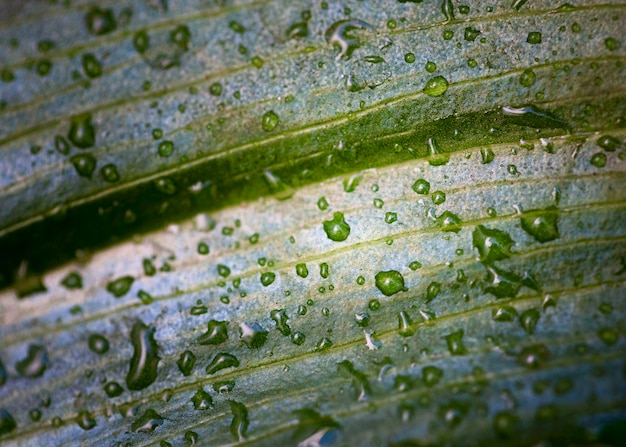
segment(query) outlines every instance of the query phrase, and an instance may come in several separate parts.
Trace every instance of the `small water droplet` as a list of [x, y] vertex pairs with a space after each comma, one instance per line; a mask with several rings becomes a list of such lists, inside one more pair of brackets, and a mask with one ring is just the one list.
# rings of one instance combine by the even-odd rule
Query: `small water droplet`
[[274, 282], [275, 278], [275, 273], [271, 272], [265, 272], [261, 274], [260, 279], [261, 284], [266, 287], [270, 285]]
[[430, 189], [430, 183], [424, 179], [418, 179], [413, 183], [412, 188], [414, 192], [421, 195], [425, 195], [429, 193]]
[[96, 167], [97, 161], [93, 155], [89, 154], [79, 154], [71, 157], [70, 160], [79, 176], [87, 178], [91, 178], [92, 175]]
[[68, 133], [68, 138], [77, 148], [84, 149], [94, 146], [96, 137], [95, 134], [95, 130], [91, 122], [92, 117], [91, 114], [84, 114], [73, 118], [70, 123], [70, 129]]
[[202, 388], [198, 388], [196, 392], [192, 398], [190, 399], [193, 404], [195, 410], [206, 410], [212, 408], [213, 402], [211, 395]]
[[322, 351], [328, 349], [333, 346], [333, 341], [326, 337], [321, 338], [316, 345], [316, 351]]
[[95, 418], [89, 413], [85, 411], [81, 411], [77, 416], [77, 423], [82, 429], [87, 431], [92, 429], [97, 425], [96, 422]]
[[520, 324], [525, 331], [525, 332], [529, 334], [533, 334], [540, 316], [539, 310], [532, 308], [526, 310], [521, 314], [519, 318]]
[[296, 274], [302, 278], [307, 278], [309, 273], [306, 264], [302, 263], [296, 265]]
[[249, 424], [248, 411], [245, 405], [241, 403], [231, 400], [229, 400], [230, 409], [233, 415], [233, 418], [230, 425], [230, 431], [234, 438], [238, 441], [244, 441], [246, 434]]
[[121, 385], [114, 381], [112, 381], [105, 384], [104, 389], [105, 392], [109, 398], [112, 398], [120, 396], [123, 392], [124, 391]]
[[526, 212], [521, 216], [520, 221], [522, 229], [540, 243], [548, 242], [556, 239], [560, 237], [558, 226], [558, 211], [556, 207], [550, 207], [543, 210], [534, 210]]
[[422, 371], [422, 381], [427, 387], [431, 387], [436, 385], [442, 379], [443, 375], [443, 370], [437, 367], [433, 366], [425, 366]]
[[88, 339], [88, 345], [89, 349], [95, 353], [102, 355], [109, 351], [109, 343], [107, 339], [103, 336], [99, 334], [91, 334]]
[[279, 122], [279, 118], [277, 114], [272, 110], [265, 113], [262, 118], [261, 125], [263, 130], [267, 132], [274, 130], [278, 126]]
[[507, 305], [501, 307], [497, 309], [492, 309], [492, 319], [499, 322], [510, 322], [514, 320], [517, 315], [517, 312], [514, 307], [510, 306], [511, 305]]

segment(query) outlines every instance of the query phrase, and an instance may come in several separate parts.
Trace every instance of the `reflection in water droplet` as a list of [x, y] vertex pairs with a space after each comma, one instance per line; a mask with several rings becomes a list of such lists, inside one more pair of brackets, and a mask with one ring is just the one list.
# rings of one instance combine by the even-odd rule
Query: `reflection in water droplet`
[[400, 292], [408, 290], [405, 286], [404, 279], [401, 273], [395, 270], [391, 270], [387, 271], [382, 271], [378, 272], [375, 276], [375, 284], [379, 291], [386, 296], [390, 296]]
[[534, 210], [526, 212], [521, 216], [520, 221], [522, 229], [540, 243], [548, 242], [556, 239], [560, 237], [558, 226], [558, 211], [556, 207], [550, 207], [543, 210]]
[[211, 362], [206, 368], [206, 372], [210, 375], [215, 373], [220, 370], [231, 367], [238, 367], [240, 364], [239, 360], [231, 354], [223, 352], [216, 354], [216, 355]]
[[195, 410], [206, 410], [212, 407], [213, 401], [211, 395], [203, 389], [199, 388], [191, 399]]
[[160, 415], [153, 409], [147, 409], [139, 418], [132, 423], [131, 427], [132, 431], [137, 432], [151, 432], [164, 423], [164, 418]]
[[350, 233], [350, 226], [345, 220], [344, 214], [340, 212], [335, 212], [332, 220], [327, 220], [323, 222], [323, 228], [328, 238], [333, 241], [338, 242], [345, 241], [348, 237]]

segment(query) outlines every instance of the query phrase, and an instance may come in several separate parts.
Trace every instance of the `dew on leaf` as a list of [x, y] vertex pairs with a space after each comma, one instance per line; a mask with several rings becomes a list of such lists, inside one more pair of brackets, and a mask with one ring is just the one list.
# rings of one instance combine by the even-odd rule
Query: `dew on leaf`
[[91, 53], [85, 53], [82, 58], [82, 63], [83, 69], [86, 75], [90, 78], [94, 78], [99, 77], [102, 73], [102, 67], [100, 61]]
[[441, 288], [441, 284], [440, 283], [435, 281], [430, 283], [427, 288], [425, 304], [430, 302], [436, 298], [440, 292]]
[[444, 337], [446, 341], [448, 349], [451, 355], [463, 355], [467, 353], [467, 349], [465, 347], [463, 343], [463, 339], [464, 333], [463, 328], [445, 336]]
[[509, 305], [505, 305], [496, 309], [492, 309], [492, 320], [500, 322], [512, 322], [517, 316], [517, 312], [514, 307]]
[[416, 261], [412, 261], [409, 265], [408, 267], [412, 270], [414, 271], [422, 267], [422, 265], [420, 262]]
[[153, 431], [164, 423], [164, 418], [160, 415], [153, 409], [147, 409], [143, 414], [132, 423], [131, 427], [132, 431], [137, 432], [146, 432], [148, 433]]
[[338, 242], [345, 241], [348, 237], [350, 233], [350, 226], [345, 220], [344, 214], [340, 212], [335, 212], [332, 219], [323, 221], [323, 227], [324, 231], [329, 239], [333, 241]]
[[104, 390], [108, 397], [111, 398], [117, 397], [121, 395], [122, 394], [124, 390], [120, 384], [114, 381], [110, 381], [112, 382], [107, 382], [104, 386]]
[[532, 31], [534, 32], [529, 32], [527, 36], [526, 42], [530, 44], [538, 44], [542, 42], [542, 35], [540, 32]]
[[216, 345], [220, 344], [224, 342], [228, 339], [228, 328], [227, 330], [228, 322], [226, 321], [210, 320], [207, 324], [207, 331], [199, 337], [197, 338], [196, 342], [201, 345]]
[[616, 39], [612, 37], [607, 37], [609, 38], [605, 38], [604, 42], [605, 46], [609, 51], [613, 51], [617, 49], [618, 45], [617, 41]]
[[296, 345], [301, 345], [305, 342], [306, 338], [304, 334], [300, 332], [293, 332], [291, 336], [291, 341]]
[[409, 337], [413, 335], [416, 330], [411, 319], [407, 313], [403, 309], [398, 315], [398, 333], [403, 337]]
[[65, 137], [56, 134], [54, 142], [55, 148], [59, 153], [65, 155], [69, 154], [70, 150], [70, 147], [68, 142]]
[[64, 287], [70, 290], [80, 289], [83, 287], [82, 278], [80, 274], [76, 272], [70, 272], [62, 279], [61, 283]]
[[175, 194], [178, 190], [175, 182], [171, 179], [167, 177], [163, 177], [156, 180], [152, 183], [157, 191], [165, 195], [171, 196]]
[[146, 326], [142, 321], [136, 321], [131, 329], [130, 340], [133, 347], [133, 355], [130, 362], [129, 370], [126, 377], [126, 385], [129, 390], [141, 390], [152, 384], [157, 379], [157, 370], [160, 359], [158, 352], [159, 348], [154, 338], [155, 328]]
[[520, 315], [519, 320], [520, 324], [526, 333], [533, 334], [537, 324], [540, 317], [539, 310], [532, 308], [526, 310]]
[[602, 135], [597, 141], [598, 146], [599, 146], [607, 152], [614, 152], [620, 145], [620, 140], [612, 136], [608, 135]]
[[15, 420], [9, 411], [3, 408], [0, 408], [0, 436], [6, 435], [11, 432], [17, 428], [17, 424]]
[[296, 272], [298, 276], [302, 278], [306, 278], [308, 276], [309, 272], [307, 267], [305, 263], [301, 263], [296, 265]]
[[473, 42], [481, 33], [481, 31], [471, 27], [466, 27], [464, 31], [464, 40], [469, 41]]
[[100, 168], [100, 174], [103, 180], [107, 182], [112, 183], [119, 181], [119, 176], [116, 165], [108, 163]]
[[88, 32], [94, 35], [101, 35], [109, 33], [115, 30], [118, 27], [112, 9], [101, 9], [97, 7], [92, 7], [87, 13], [85, 17], [85, 21]]
[[108, 283], [105, 289], [115, 297], [119, 298], [127, 294], [129, 291], [135, 279], [131, 276], [123, 276]]
[[261, 284], [265, 287], [266, 287], [272, 284], [275, 280], [275, 273], [271, 272], [265, 272], [261, 274], [260, 279]]
[[540, 368], [548, 359], [550, 354], [548, 348], [543, 344], [537, 344], [525, 347], [524, 347], [517, 356], [517, 360], [519, 364], [528, 368], [535, 369]]
[[412, 188], [414, 192], [421, 195], [425, 195], [429, 193], [430, 189], [430, 183], [427, 181], [423, 179], [418, 179], [413, 183]]
[[220, 370], [232, 367], [239, 367], [240, 363], [239, 359], [231, 354], [223, 352], [216, 354], [216, 355], [206, 368], [206, 373], [210, 375], [215, 373]]
[[79, 154], [71, 157], [70, 160], [79, 176], [90, 179], [96, 167], [97, 161], [93, 155], [89, 154]]
[[521, 74], [519, 78], [520, 85], [527, 88], [531, 87], [534, 84], [536, 80], [536, 75], [532, 69], [525, 69]]
[[195, 410], [206, 410], [212, 408], [213, 402], [211, 395], [202, 388], [198, 388], [196, 392], [191, 399], [193, 405]]
[[619, 339], [619, 333], [617, 330], [610, 328], [603, 328], [598, 331], [598, 336], [602, 342], [609, 346], [615, 344]]
[[88, 339], [88, 346], [90, 350], [97, 354], [101, 355], [106, 353], [109, 349], [109, 343], [107, 339], [103, 335], [99, 334], [91, 334]]
[[164, 157], [168, 157], [172, 155], [174, 151], [174, 145], [172, 141], [166, 140], [161, 142], [160, 142], [158, 146], [158, 152], [159, 156]]
[[150, 41], [147, 33], [144, 29], [135, 33], [133, 37], [133, 45], [136, 51], [141, 54], [145, 52], [148, 49]]
[[435, 386], [442, 378], [444, 373], [443, 370], [437, 367], [431, 365], [429, 366], [425, 366], [422, 371], [422, 381], [426, 387], [430, 387]]
[[20, 376], [28, 378], [37, 378], [43, 376], [44, 373], [49, 365], [48, 353], [46, 348], [40, 345], [32, 344], [28, 346], [28, 348], [26, 357], [16, 362], [15, 369]]
[[502, 107], [502, 113], [507, 120], [515, 124], [522, 126], [526, 126], [536, 128], [556, 128], [569, 130], [571, 126], [566, 122], [558, 118], [550, 113], [539, 108], [533, 105], [528, 105], [518, 108], [507, 106]]
[[249, 424], [248, 412], [247, 407], [243, 404], [232, 400], [228, 400], [231, 412], [233, 414], [233, 418], [230, 425], [230, 431], [233, 437], [238, 441], [242, 441], [245, 439], [247, 431]]
[[598, 168], [604, 168], [606, 164], [607, 158], [606, 154], [602, 153], [603, 152], [600, 152], [593, 154], [591, 158], [590, 159], [590, 164]]
[[436, 218], [436, 224], [441, 227], [442, 231], [447, 232], [452, 232], [457, 233], [461, 230], [461, 226], [462, 220], [455, 214], [451, 212], [446, 210], [440, 216]]
[[353, 51], [360, 47], [360, 42], [357, 36], [352, 33], [356, 30], [373, 29], [373, 27], [364, 21], [356, 19], [350, 20], [341, 20], [334, 23], [329, 27], [325, 34], [325, 38], [328, 43], [334, 47], [339, 47], [340, 51], [336, 58], [338, 60], [342, 58], [346, 59], [350, 59]]
[[285, 309], [275, 309], [270, 312], [270, 318], [274, 321], [276, 325], [276, 329], [284, 336], [289, 336], [291, 333], [291, 329], [287, 323], [289, 319], [288, 315], [286, 313]]
[[328, 349], [333, 346], [333, 342], [327, 337], [326, 337], [321, 338], [316, 345], [315, 351], [322, 351]]
[[266, 343], [268, 335], [268, 331], [261, 326], [257, 323], [249, 324], [243, 322], [239, 324], [240, 339], [248, 348], [253, 349], [257, 349], [262, 347]]
[[446, 194], [441, 191], [437, 191], [433, 193], [431, 197], [433, 204], [438, 205], [442, 204], [444, 203], [446, 199]]
[[380, 309], [380, 304], [379, 300], [375, 299], [371, 299], [368, 304], [368, 308], [373, 311]]
[[429, 96], [433, 97], [437, 97], [443, 95], [447, 90], [449, 85], [447, 79], [442, 76], [438, 76], [428, 80], [423, 90], [423, 92]]
[[343, 360], [337, 364], [338, 372], [346, 377], [351, 379], [357, 401], [363, 401], [368, 399], [372, 390], [366, 375], [362, 372], [356, 369], [353, 363], [348, 360]]
[[182, 353], [177, 361], [177, 365], [183, 376], [189, 376], [191, 373], [196, 362], [196, 357], [191, 351], [187, 350]]
[[481, 262], [491, 264], [496, 261], [508, 258], [511, 254], [511, 248], [515, 243], [508, 233], [504, 231], [496, 229], [490, 229], [482, 225], [478, 225], [474, 230], [472, 234], [472, 240], [473, 246], [478, 250]]
[[97, 424], [95, 418], [89, 413], [85, 411], [81, 411], [77, 416], [77, 423], [82, 429], [87, 431], [93, 429]]
[[550, 207], [543, 210], [535, 210], [529, 211], [523, 214], [520, 219], [520, 223], [523, 230], [530, 235], [536, 240], [541, 243], [552, 241], [560, 237], [558, 226], [558, 210], [554, 207]]
[[191, 41], [191, 32], [188, 26], [184, 25], [179, 25], [171, 31], [170, 36], [170, 41], [179, 47], [181, 50], [186, 51], [188, 50], [190, 39]]
[[274, 130], [278, 126], [279, 122], [279, 118], [277, 114], [272, 110], [270, 110], [263, 115], [261, 122], [262, 129], [267, 132]]
[[405, 287], [404, 278], [401, 273], [395, 270], [390, 270], [388, 271], [379, 271], [375, 276], [375, 284], [379, 291], [386, 296], [391, 296], [402, 291], [409, 290]]
[[522, 285], [520, 277], [513, 273], [503, 270], [491, 265], [486, 265], [487, 270], [486, 285], [483, 292], [493, 294], [497, 299], [515, 297]]

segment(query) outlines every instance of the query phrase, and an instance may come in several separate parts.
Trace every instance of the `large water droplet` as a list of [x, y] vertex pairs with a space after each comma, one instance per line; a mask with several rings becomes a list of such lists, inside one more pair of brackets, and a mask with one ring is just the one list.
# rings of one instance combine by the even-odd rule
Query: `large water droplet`
[[437, 367], [433, 366], [425, 366], [422, 371], [422, 381], [427, 387], [431, 387], [435, 385], [440, 381], [443, 376], [443, 370]]
[[405, 286], [404, 279], [401, 273], [395, 270], [391, 270], [387, 271], [382, 271], [378, 272], [375, 276], [375, 284], [378, 289], [382, 293], [386, 296], [390, 296], [395, 294], [399, 292], [408, 290]]
[[48, 354], [46, 348], [40, 345], [28, 345], [27, 357], [15, 363], [15, 368], [18, 374], [24, 377], [33, 378], [41, 377], [44, 373], [48, 366], [49, 361], [48, 358]]
[[524, 213], [520, 219], [522, 229], [530, 235], [536, 240], [541, 243], [552, 241], [560, 237], [558, 227], [558, 211], [556, 207], [550, 207], [544, 210], [535, 210]]
[[372, 29], [374, 28], [364, 21], [356, 19], [350, 20], [341, 20], [334, 23], [328, 29], [325, 34], [326, 41], [333, 46], [338, 46], [341, 52], [337, 55], [336, 59], [342, 58], [346, 59], [350, 58], [354, 50], [360, 47], [360, 43], [357, 37], [351, 32], [355, 30]]
[[151, 432], [164, 423], [164, 418], [160, 415], [153, 409], [147, 409], [139, 418], [132, 423], [131, 427], [132, 431], [137, 432]]
[[484, 263], [490, 264], [496, 261], [505, 259], [509, 257], [511, 253], [511, 248], [515, 243], [512, 239], [509, 234], [501, 230], [495, 229], [489, 229], [482, 225], [478, 225], [474, 230], [472, 236], [473, 246], [478, 250], [480, 257], [480, 261]]
[[253, 349], [257, 349], [263, 346], [267, 340], [268, 335], [268, 331], [266, 330], [257, 323], [249, 324], [244, 322], [239, 325], [240, 331], [240, 339], [248, 348]]
[[230, 409], [233, 415], [233, 418], [230, 425], [230, 431], [234, 438], [239, 441], [244, 441], [246, 434], [249, 424], [248, 411], [245, 405], [241, 403], [235, 401], [229, 400]]
[[94, 128], [91, 122], [92, 117], [91, 114], [85, 114], [72, 118], [70, 125], [70, 129], [68, 133], [68, 139], [77, 147], [83, 149], [94, 146], [96, 137]]
[[345, 241], [348, 237], [350, 233], [350, 226], [345, 220], [343, 213], [339, 212], [335, 212], [332, 220], [327, 220], [323, 222], [323, 228], [328, 238], [333, 241], [338, 242]]
[[260, 279], [261, 284], [266, 287], [270, 285], [274, 282], [275, 278], [275, 273], [271, 272], [265, 272], [261, 274]]
[[231, 367], [237, 367], [240, 365], [240, 361], [236, 357], [229, 353], [221, 352], [216, 355], [211, 362], [206, 368], [206, 373], [210, 375], [215, 373], [220, 370]]
[[97, 162], [96, 158], [91, 154], [79, 154], [71, 157], [70, 160], [79, 176], [87, 178], [91, 178], [93, 173], [96, 168]]
[[434, 97], [440, 96], [444, 94], [447, 90], [449, 85], [447, 79], [442, 76], [436, 76], [436, 77], [429, 79], [422, 91], [429, 96]]
[[538, 310], [533, 308], [531, 308], [524, 311], [520, 316], [519, 320], [521, 325], [525, 332], [529, 334], [533, 334], [538, 321], [540, 317], [540, 314]]
[[157, 369], [160, 358], [158, 354], [158, 346], [154, 338], [155, 328], [146, 326], [142, 321], [136, 321], [131, 330], [130, 339], [133, 349], [133, 355], [131, 359], [129, 371], [126, 377], [126, 382], [128, 390], [140, 390], [145, 388], [152, 384], [157, 378]]
[[117, 298], [120, 298], [128, 293], [135, 279], [131, 276], [123, 276], [112, 281], [107, 284], [106, 289], [107, 291]]
[[488, 271], [486, 281], [488, 284], [484, 289], [484, 293], [491, 293], [497, 298], [515, 297], [522, 285], [521, 278], [513, 273], [502, 270], [494, 266], [486, 265], [487, 271]]
[[212, 407], [213, 401], [211, 395], [203, 389], [199, 388], [191, 399], [191, 401], [194, 405], [194, 409], [199, 410], [206, 410]]
[[262, 118], [261, 125], [263, 130], [267, 132], [274, 130], [278, 126], [279, 122], [279, 118], [277, 114], [272, 110], [265, 113]]
[[463, 355], [467, 353], [467, 350], [464, 345], [462, 339], [464, 335], [463, 328], [445, 336], [444, 337], [446, 341], [449, 351], [451, 355]]
[[343, 361], [338, 363], [337, 366], [339, 372], [352, 380], [353, 387], [355, 392], [355, 396], [358, 401], [363, 401], [368, 399], [371, 392], [371, 388], [366, 375], [354, 367], [353, 363], [348, 360]]
[[2, 408], [0, 411], [0, 436], [7, 434], [14, 430], [17, 426], [14, 418], [6, 409]]
[[179, 369], [184, 376], [189, 376], [191, 373], [196, 362], [196, 356], [190, 351], [186, 349], [180, 356], [177, 362], [177, 365]]
[[198, 344], [205, 345], [216, 345], [220, 344], [224, 342], [228, 339], [228, 335], [227, 328], [228, 322], [224, 321], [210, 320], [207, 324], [207, 331], [203, 334], [196, 340]]
[[276, 329], [284, 336], [289, 336], [291, 333], [291, 329], [287, 323], [289, 318], [286, 313], [285, 309], [275, 309], [270, 312], [270, 317], [274, 321], [276, 325]]

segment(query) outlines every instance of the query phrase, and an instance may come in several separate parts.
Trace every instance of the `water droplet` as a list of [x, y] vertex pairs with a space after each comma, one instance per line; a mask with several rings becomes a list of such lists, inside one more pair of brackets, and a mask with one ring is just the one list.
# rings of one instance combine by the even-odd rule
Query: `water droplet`
[[107, 339], [103, 336], [99, 334], [91, 334], [88, 339], [88, 346], [91, 351], [100, 355], [105, 354], [109, 349], [109, 343]]
[[455, 427], [459, 425], [462, 421], [468, 411], [468, 404], [458, 401], [453, 400], [446, 404], [440, 406], [438, 412], [440, 416], [446, 424], [450, 427]]
[[139, 418], [132, 423], [131, 427], [132, 431], [137, 432], [151, 432], [164, 423], [164, 418], [160, 415], [153, 409], [147, 409]]
[[442, 379], [443, 375], [443, 370], [437, 367], [433, 366], [425, 366], [422, 371], [422, 381], [427, 387], [431, 387], [436, 385]]
[[172, 141], [166, 140], [161, 142], [160, 142], [158, 146], [158, 152], [159, 156], [164, 157], [168, 157], [172, 155], [174, 151], [174, 144]]
[[237, 33], [242, 34], [245, 32], [245, 28], [238, 22], [233, 20], [234, 21], [230, 21], [228, 27]]
[[600, 152], [594, 154], [593, 155], [590, 160], [590, 164], [598, 168], [602, 168], [606, 166], [607, 157], [604, 153]]
[[360, 43], [357, 37], [353, 35], [352, 31], [367, 29], [371, 30], [374, 28], [364, 21], [356, 19], [350, 20], [341, 20], [332, 24], [326, 32], [325, 35], [326, 40], [330, 45], [340, 47], [340, 52], [336, 58], [337, 60], [341, 58], [348, 59], [350, 58], [354, 50], [360, 47]]
[[177, 187], [175, 182], [171, 178], [166, 177], [155, 180], [153, 183], [156, 190], [163, 194], [170, 196], [174, 195], [177, 191]]
[[442, 231], [447, 232], [451, 232], [458, 233], [461, 229], [460, 225], [462, 221], [457, 215], [449, 211], [444, 211], [440, 216], [436, 218], [436, 224], [441, 227]]
[[423, 92], [429, 96], [434, 97], [440, 96], [444, 94], [447, 90], [449, 85], [447, 79], [442, 76], [438, 76], [428, 80], [423, 90]]
[[14, 418], [6, 409], [2, 408], [0, 411], [0, 436], [7, 434], [14, 430], [17, 426]]
[[598, 331], [598, 335], [602, 342], [609, 346], [615, 344], [619, 339], [620, 334], [617, 330], [610, 328], [604, 328]]
[[371, 388], [366, 375], [354, 367], [353, 363], [348, 360], [341, 361], [337, 365], [338, 372], [350, 379], [352, 379], [352, 384], [355, 392], [355, 396], [358, 401], [363, 401], [368, 399], [371, 392]]
[[83, 69], [86, 75], [90, 78], [94, 78], [99, 77], [102, 73], [102, 67], [100, 63], [93, 54], [89, 53], [83, 55], [82, 59], [82, 63]]
[[145, 52], [148, 48], [150, 43], [149, 36], [145, 30], [141, 30], [136, 33], [133, 37], [133, 45], [136, 51], [141, 54]]
[[220, 370], [227, 368], [234, 367], [238, 367], [240, 364], [239, 360], [231, 354], [223, 352], [216, 355], [211, 362], [206, 368], [206, 373], [210, 375], [215, 373]]
[[194, 395], [191, 399], [195, 410], [206, 410], [212, 408], [213, 402], [211, 395], [202, 388], [198, 388], [198, 389]]
[[76, 171], [79, 176], [87, 178], [91, 178], [92, 175], [96, 167], [97, 162], [95, 157], [90, 154], [78, 154], [80, 155], [75, 155], [70, 158], [70, 162], [73, 164]]
[[522, 229], [540, 243], [548, 242], [556, 239], [560, 237], [558, 227], [558, 211], [556, 207], [550, 207], [543, 210], [534, 210], [526, 212], [520, 219]]
[[114, 297], [119, 298], [127, 294], [129, 291], [135, 279], [131, 276], [123, 276], [112, 281], [107, 284], [106, 289], [109, 293], [111, 293]]
[[196, 356], [190, 351], [186, 349], [180, 356], [177, 362], [177, 365], [183, 376], [189, 376], [194, 368], [196, 361]]
[[307, 278], [309, 273], [306, 264], [302, 263], [296, 265], [296, 274], [302, 278]]
[[133, 326], [130, 335], [130, 340], [133, 347], [133, 355], [130, 362], [129, 372], [126, 377], [126, 385], [129, 390], [141, 390], [152, 384], [157, 379], [157, 369], [160, 358], [158, 354], [158, 346], [154, 338], [155, 328], [146, 326], [142, 321], [136, 321]]
[[316, 351], [322, 351], [328, 349], [333, 346], [333, 342], [328, 338], [326, 337], [321, 338], [316, 345]]
[[481, 33], [481, 31], [477, 29], [470, 27], [466, 27], [464, 31], [464, 40], [473, 42]]
[[425, 195], [429, 193], [430, 189], [430, 183], [424, 179], [418, 179], [413, 183], [412, 188], [414, 192], [421, 195]]
[[205, 345], [216, 345], [220, 344], [224, 342], [228, 339], [228, 335], [227, 328], [228, 322], [224, 321], [210, 320], [207, 324], [207, 331], [199, 337], [196, 341], [198, 344]]
[[511, 297], [509, 298], [515, 297], [521, 287], [521, 279], [513, 273], [502, 270], [494, 266], [486, 265], [487, 271], [488, 271], [486, 281], [488, 284], [484, 289], [484, 293], [492, 293], [497, 299]]
[[296, 332], [291, 335], [291, 342], [297, 345], [302, 345], [305, 341], [306, 338], [304, 334], [300, 332]]
[[123, 392], [124, 391], [122, 387], [119, 383], [112, 381], [105, 384], [104, 389], [105, 392], [109, 398], [112, 398], [120, 396]]
[[82, 278], [80, 274], [76, 272], [70, 272], [62, 279], [61, 283], [64, 287], [70, 290], [81, 289], [83, 285], [82, 282]]
[[518, 108], [507, 106], [502, 106], [502, 112], [505, 118], [515, 124], [522, 126], [526, 126], [536, 128], [558, 128], [568, 130], [572, 129], [567, 122], [559, 119], [550, 113], [540, 109], [532, 104]]
[[520, 316], [519, 320], [521, 325], [525, 332], [529, 334], [533, 334], [538, 321], [540, 317], [540, 314], [538, 310], [533, 308], [531, 308], [524, 311]]
[[170, 41], [184, 51], [187, 51], [189, 47], [189, 43], [191, 39], [191, 32], [188, 26], [184, 25], [180, 25], [171, 31], [170, 36]]
[[397, 221], [397, 213], [393, 212], [387, 212], [384, 219], [387, 224], [391, 224]]
[[537, 344], [529, 346], [523, 348], [517, 356], [517, 360], [520, 365], [533, 369], [536, 369], [540, 367], [547, 361], [549, 356], [549, 352], [547, 348], [544, 344]]
[[318, 208], [323, 211], [327, 209], [329, 205], [326, 198], [324, 197], [320, 197], [317, 203]]
[[463, 355], [467, 353], [467, 350], [464, 345], [462, 339], [464, 335], [463, 329], [460, 329], [450, 334], [445, 336], [444, 335], [448, 348], [451, 355]]
[[238, 441], [244, 441], [246, 434], [249, 424], [248, 411], [245, 405], [241, 403], [231, 400], [229, 400], [230, 409], [233, 415], [233, 418], [230, 425], [230, 431], [234, 438]]
[[411, 319], [407, 313], [404, 310], [399, 313], [398, 318], [398, 326], [399, 334], [403, 337], [409, 337], [414, 334], [416, 330]]
[[433, 193], [431, 197], [433, 204], [438, 205], [442, 204], [444, 203], [446, 199], [446, 194], [441, 191], [437, 191]]
[[101, 9], [97, 7], [92, 7], [85, 16], [85, 22], [89, 33], [96, 35], [101, 35], [109, 33], [115, 30], [117, 26], [113, 11], [110, 9]]
[[65, 155], [69, 154], [70, 150], [70, 147], [68, 142], [64, 137], [60, 135], [56, 135], [55, 138], [55, 147], [57, 151], [61, 154]]
[[529, 32], [527, 36], [526, 42], [530, 44], [538, 44], [542, 42], [542, 34], [539, 32], [532, 31], [534, 32]]
[[96, 422], [95, 418], [89, 413], [85, 411], [81, 411], [77, 416], [77, 423], [82, 429], [87, 431], [92, 429], [97, 425]]
[[49, 364], [48, 355], [46, 348], [40, 345], [30, 344], [28, 348], [27, 354], [25, 358], [16, 362], [15, 367], [18, 374], [24, 377], [31, 378], [37, 378], [43, 375]]
[[257, 323], [249, 324], [244, 322], [239, 325], [240, 329], [240, 339], [248, 348], [253, 349], [257, 349], [262, 347], [266, 343], [268, 335], [268, 331], [266, 330]]
[[349, 177], [343, 180], [343, 184], [344, 192], [349, 193], [354, 192], [359, 184], [362, 178], [362, 175], [358, 174]]
[[270, 317], [274, 321], [276, 325], [276, 329], [284, 336], [289, 336], [291, 333], [291, 329], [287, 323], [289, 319], [288, 315], [286, 313], [285, 309], [275, 309], [270, 312]]
[[415, 56], [413, 53], [409, 52], [404, 55], [404, 59], [406, 63], [414, 63], [415, 61]]
[[597, 144], [603, 149], [608, 152], [614, 152], [621, 145], [620, 140], [612, 136], [608, 135], [604, 135], [597, 139]]
[[478, 225], [474, 230], [472, 234], [472, 238], [473, 246], [478, 250], [480, 257], [480, 261], [487, 264], [491, 264], [496, 261], [508, 258], [511, 254], [511, 248], [515, 243], [512, 239], [509, 234], [501, 230], [495, 229], [489, 229], [482, 225]]
[[444, 15], [446, 19], [447, 22], [452, 21], [455, 19], [454, 14], [454, 8], [451, 0], [442, 0], [441, 10]]
[[493, 427], [496, 434], [498, 438], [503, 439], [509, 439], [513, 437], [515, 433], [517, 426], [518, 422], [518, 418], [512, 413], [507, 411], [503, 411], [496, 414], [493, 419]]
[[386, 296], [390, 296], [395, 294], [399, 292], [408, 290], [405, 286], [404, 279], [401, 273], [395, 270], [391, 270], [387, 271], [382, 271], [378, 272], [375, 276], [375, 284], [378, 289], [382, 293]]
[[7, 372], [5, 367], [4, 364], [0, 358], [0, 387], [4, 385], [6, 383], [7, 379]]
[[511, 305], [507, 305], [496, 309], [492, 309], [492, 319], [499, 322], [510, 322], [514, 320], [517, 315], [517, 312], [514, 307], [510, 306]]
[[345, 220], [344, 214], [340, 212], [335, 212], [332, 220], [325, 220], [323, 223], [323, 228], [328, 238], [333, 241], [338, 242], [345, 241], [348, 237], [350, 233], [350, 226]]
[[103, 180], [111, 183], [119, 181], [119, 176], [116, 165], [112, 164], [105, 164], [100, 170], [100, 174]]
[[420, 268], [422, 267], [422, 265], [421, 263], [417, 261], [414, 261], [410, 263], [408, 267], [413, 271], [415, 271]]
[[77, 147], [83, 149], [94, 146], [96, 137], [95, 134], [95, 130], [91, 122], [92, 117], [91, 114], [83, 114], [85, 115], [80, 115], [72, 119], [70, 125], [70, 129], [68, 133], [68, 139]]
[[361, 327], [365, 327], [369, 326], [370, 320], [370, 315], [366, 312], [363, 312], [355, 314], [355, 320], [357, 324]]
[[425, 304], [430, 302], [436, 298], [440, 292], [441, 288], [441, 284], [438, 282], [432, 282], [428, 285], [427, 289], [426, 296]]
[[275, 278], [275, 273], [271, 272], [265, 272], [261, 274], [260, 279], [261, 284], [266, 287], [270, 285], [274, 282]]
[[279, 118], [277, 114], [272, 110], [267, 112], [263, 115], [261, 125], [263, 130], [267, 132], [271, 131], [275, 129], [279, 123]]

